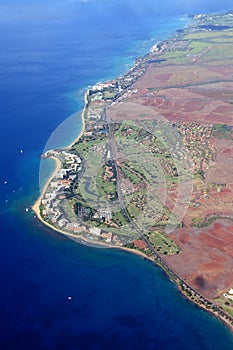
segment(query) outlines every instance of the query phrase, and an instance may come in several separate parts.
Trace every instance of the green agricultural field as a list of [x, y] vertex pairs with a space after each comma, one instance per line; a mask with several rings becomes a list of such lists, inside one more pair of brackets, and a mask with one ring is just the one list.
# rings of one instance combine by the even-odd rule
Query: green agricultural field
[[193, 54], [199, 54], [205, 49], [210, 46], [209, 43], [204, 42], [200, 41], [192, 41], [190, 45], [190, 49], [191, 49], [190, 53]]
[[178, 254], [180, 250], [178, 246], [175, 243], [168, 235], [160, 233], [159, 231], [153, 231], [155, 232], [150, 232], [144, 236], [146, 236], [146, 237], [155, 249], [159, 252], [163, 254]]
[[[188, 51], [174, 51], [172, 52], [168, 52], [163, 54], [162, 57], [163, 59], [168, 60], [169, 60], [169, 64], [181, 64], [181, 63], [185, 64], [189, 62], [190, 58], [186, 55], [191, 53]], [[151, 88], [151, 89], [153, 92], [153, 88]], [[162, 63], [165, 65], [166, 61], [165, 63]], [[154, 89], [155, 90], [157, 90], [157, 88]]]
[[214, 43], [212, 44], [217, 43], [228, 44], [232, 44], [233, 42], [233, 35], [231, 36], [224, 36], [216, 38], [210, 39], [209, 38], [208, 43]]
[[233, 55], [232, 44], [215, 44], [217, 45], [212, 44], [210, 49], [201, 59], [201, 61], [215, 60], [232, 59], [233, 57]]
[[185, 36], [184, 39], [189, 40], [193, 40], [198, 39], [196, 40], [202, 39], [206, 40], [214, 38], [214, 39], [216, 38], [229, 37], [233, 36], [233, 31], [230, 27], [230, 29], [228, 29], [220, 31], [206, 31], [194, 33], [191, 33]]

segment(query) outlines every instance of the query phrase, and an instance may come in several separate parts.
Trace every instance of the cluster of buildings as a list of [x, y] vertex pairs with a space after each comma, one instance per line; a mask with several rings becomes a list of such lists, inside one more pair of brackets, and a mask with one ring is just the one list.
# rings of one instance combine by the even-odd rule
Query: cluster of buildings
[[224, 297], [233, 301], [233, 288], [230, 288], [230, 290], [224, 293], [223, 294]]
[[57, 173], [54, 179], [50, 182], [48, 187], [41, 201], [41, 212], [42, 216], [48, 220], [53, 224], [57, 225], [61, 228], [65, 227], [68, 221], [62, 209], [62, 204], [66, 198], [66, 194], [65, 191], [69, 189], [71, 185], [76, 179], [78, 175], [82, 170], [82, 161], [80, 157], [75, 154], [70, 153], [64, 150], [52, 150], [45, 153], [44, 157], [53, 157], [57, 159], [61, 162], [62, 166]]
[[[137, 59], [134, 66], [127, 73], [115, 80], [104, 83], [99, 83], [88, 90], [85, 97], [86, 101], [85, 111], [86, 131], [80, 141], [86, 142], [97, 140], [101, 134], [108, 132], [106, 124], [106, 113], [107, 103], [117, 103], [133, 94], [137, 94], [138, 90], [130, 87], [138, 78], [144, 74], [148, 65], [153, 59], [157, 60], [157, 54], [166, 50], [175, 50], [179, 44], [181, 49], [186, 47], [187, 43], [172, 39], [165, 42], [158, 43], [152, 48], [150, 53]], [[67, 200], [66, 194], [77, 180], [80, 172], [82, 172], [82, 160], [77, 154], [61, 150], [54, 150], [46, 153], [44, 157], [54, 157], [60, 160], [62, 165], [55, 177], [50, 183], [41, 201], [41, 214], [50, 222], [56, 226], [70, 232], [77, 233], [83, 232], [96, 240], [102, 239], [107, 242], [111, 242], [113, 238], [112, 232], [103, 232], [99, 227], [89, 227], [80, 222], [77, 222], [67, 215], [64, 209], [64, 201]], [[212, 131], [212, 126], [208, 125], [199, 125], [195, 123], [188, 124], [180, 122], [176, 122], [176, 126], [182, 137], [185, 145], [191, 149], [194, 159], [200, 157], [203, 153], [203, 147], [205, 150], [205, 156], [208, 157], [212, 154], [211, 144], [209, 139]], [[94, 219], [104, 218], [105, 222], [114, 223], [111, 212], [108, 208], [106, 209], [100, 209], [96, 211]], [[166, 150], [158, 146], [157, 143], [148, 136], [148, 141], [145, 136], [142, 142], [147, 142], [149, 150], [165, 155]], [[93, 150], [99, 153], [106, 154], [106, 158], [109, 160], [111, 155], [105, 144], [95, 144]], [[139, 196], [133, 204], [143, 211], [144, 203], [144, 199]], [[106, 168], [107, 172], [105, 173], [106, 181], [114, 175], [110, 168]], [[129, 135], [136, 131], [129, 128], [126, 132]], [[172, 172], [175, 168], [168, 165], [168, 173]], [[149, 216], [154, 213], [148, 213]]]
[[[85, 237], [93, 241], [111, 243], [114, 235], [110, 232], [107, 232], [98, 227], [87, 227], [82, 220], [78, 221], [74, 220], [74, 217], [68, 215], [64, 207], [65, 201], [67, 201], [66, 190], [69, 190], [71, 185], [75, 182], [83, 167], [81, 158], [77, 155], [63, 150], [52, 150], [45, 153], [44, 157], [53, 157], [59, 159], [62, 165], [54, 178], [50, 183], [43, 196], [40, 209], [42, 217], [56, 227], [70, 234], [78, 235], [85, 234]], [[107, 221], [111, 221], [112, 217], [111, 210], [108, 208], [97, 210], [96, 214], [98, 218], [103, 218]], [[113, 241], [117, 241], [115, 237]]]
[[118, 103], [123, 99], [133, 94], [137, 93], [137, 89], [129, 89], [132, 84], [141, 76], [144, 74], [149, 62], [150, 55], [149, 54], [139, 58], [135, 61], [135, 65], [126, 73], [122, 76], [115, 80], [104, 83], [101, 82], [95, 85], [87, 91], [86, 97], [87, 103], [87, 117], [88, 123], [93, 124], [93, 120], [97, 121], [105, 118], [104, 108], [105, 108], [107, 102]]
[[186, 146], [190, 153], [194, 162], [194, 171], [201, 171], [200, 166], [201, 168], [202, 162], [200, 165], [200, 159], [204, 159], [208, 162], [213, 160], [215, 152], [214, 146], [211, 141], [211, 138], [213, 130], [213, 125], [204, 123], [202, 124], [194, 122], [175, 121], [173, 124], [182, 137], [184, 145]]
[[94, 127], [96, 124], [97, 123], [103, 120], [105, 120], [105, 115], [104, 110], [105, 102], [103, 101], [91, 101], [86, 112], [86, 118], [88, 122], [88, 126], [90, 127]]
[[98, 209], [93, 217], [95, 219], [99, 220], [103, 220], [107, 223], [111, 221], [112, 219], [112, 213], [108, 205], [108, 202], [106, 208], [100, 208]]
[[80, 234], [85, 234], [85, 236], [82, 236], [92, 241], [101, 242], [103, 241], [107, 243], [111, 243], [113, 238], [113, 234], [110, 232], [106, 232], [101, 229], [102, 228], [96, 227], [87, 227], [87, 226], [77, 222], [70, 222], [69, 224], [68, 222], [65, 228], [65, 229], [71, 233], [79, 235]]
[[131, 203], [137, 207], [138, 209], [143, 210], [145, 206], [145, 204], [148, 199], [146, 195], [144, 194], [140, 194], [142, 195], [137, 195], [132, 198]]

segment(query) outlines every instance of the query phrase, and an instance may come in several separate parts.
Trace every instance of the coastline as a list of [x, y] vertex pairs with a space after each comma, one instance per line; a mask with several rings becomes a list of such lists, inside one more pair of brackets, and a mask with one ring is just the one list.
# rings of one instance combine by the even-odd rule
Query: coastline
[[[120, 250], [132, 254], [134, 254], [142, 258], [151, 262], [156, 266], [162, 269], [172, 283], [175, 283], [177, 289], [185, 299], [189, 300], [193, 304], [215, 317], [223, 324], [233, 333], [233, 325], [231, 324], [231, 320], [227, 320], [224, 316], [221, 316], [218, 312], [211, 309], [204, 305], [199, 303], [191, 298], [181, 287], [179, 283], [181, 282], [187, 284], [181, 278], [177, 279], [170, 275], [166, 268], [165, 268], [157, 261], [151, 257], [149, 257], [144, 253], [135, 249], [131, 249], [126, 247], [118, 247], [108, 244], [95, 242], [94, 246], [95, 248], [110, 249]], [[77, 235], [70, 233], [65, 232], [53, 226], [47, 222], [41, 217], [39, 209], [33, 207], [35, 212], [38, 220], [46, 226], [54, 231], [58, 232], [58, 233], [71, 239], [80, 244], [81, 243]], [[88, 245], [91, 246], [89, 241], [82, 237], [82, 241]], [[211, 300], [208, 302], [212, 304]]]
[[[42, 199], [49, 185], [49, 184], [56, 175], [61, 167], [61, 163], [59, 159], [55, 157], [50, 156], [49, 158], [54, 160], [55, 162], [55, 167], [52, 173], [44, 185], [39, 197], [38, 198], [32, 206], [32, 209], [40, 221], [41, 221], [46, 225], [54, 230], [55, 230], [63, 234], [67, 234], [60, 230], [56, 229], [56, 228], [45, 221], [41, 216], [39, 207]], [[84, 107], [82, 113], [82, 119], [81, 117], [82, 123], [82, 128], [79, 134], [74, 140], [71, 144], [64, 148], [66, 150], [70, 148], [81, 138], [85, 131], [85, 114], [87, 107], [87, 95], [88, 89], [85, 93], [84, 100]]]
[[[220, 320], [232, 333], [233, 331], [233, 326], [231, 322], [231, 320], [227, 320], [224, 316], [221, 316], [218, 312], [213, 310], [209, 308], [205, 305], [201, 304], [197, 301], [194, 300], [183, 290], [182, 289], [179, 282], [187, 284], [180, 278], [180, 276], [178, 280], [171, 276], [167, 269], [163, 267], [160, 263], [155, 261], [153, 258], [149, 257], [145, 254], [144, 253], [137, 250], [124, 247], [119, 247], [118, 249], [131, 253], [135, 254], [141, 257], [145, 260], [151, 261], [152, 263], [158, 267], [159, 267], [164, 271], [171, 282], [175, 283], [176, 286], [178, 290], [185, 299], [187, 299], [193, 304], [194, 304], [203, 310], [214, 316]], [[211, 300], [208, 302], [212, 304]], [[112, 247], [116, 249], [118, 248], [116, 247]]]
[[87, 89], [84, 95], [84, 106], [82, 111], [82, 115], [81, 119], [82, 123], [82, 128], [79, 134], [71, 143], [71, 144], [64, 148], [64, 149], [68, 150], [67, 149], [71, 148], [74, 144], [78, 142], [78, 141], [83, 135], [85, 131], [85, 115], [87, 108], [88, 104], [88, 100], [87, 98], [89, 89]]
[[[92, 242], [96, 247], [100, 246], [112, 249], [112, 248], [117, 249], [131, 253], [136, 254], [147, 260], [151, 261], [156, 265], [163, 269], [163, 270], [172, 281], [172, 282], [176, 283], [177, 288], [183, 296], [194, 304], [216, 317], [233, 332], [233, 327], [230, 320], [225, 319], [224, 316], [221, 316], [218, 311], [210, 309], [205, 306], [200, 304], [194, 300], [180, 287], [179, 282], [183, 282], [185, 285], [189, 285], [179, 277], [179, 280], [171, 278], [169, 273], [163, 265], [154, 259], [149, 257], [145, 254], [137, 250], [119, 246], [114, 246], [110, 244], [104, 243]], [[49, 157], [55, 160], [56, 165], [54, 170], [44, 186], [42, 191], [39, 197], [36, 201], [32, 207], [32, 209], [35, 213], [37, 217], [40, 221], [51, 229], [60, 233], [78, 242], [79, 238], [77, 235], [63, 231], [62, 229], [59, 229], [50, 224], [41, 217], [40, 210], [40, 203], [52, 179], [55, 177], [61, 166], [61, 163], [59, 159], [55, 157]], [[70, 145], [63, 149], [69, 150], [74, 144], [78, 142], [85, 132], [86, 123], [85, 122], [85, 114], [87, 110], [88, 106], [88, 100], [87, 98], [88, 94], [88, 90], [86, 90], [84, 98], [84, 107], [82, 113], [82, 129], [78, 136], [74, 140]], [[91, 244], [90, 242], [83, 237], [79, 237], [81, 241]], [[214, 303], [210, 302], [212, 305]]]
[[42, 199], [42, 198], [46, 191], [49, 185], [49, 184], [56, 175], [59, 170], [61, 166], [61, 163], [59, 159], [51, 156], [49, 158], [54, 160], [55, 162], [55, 168], [49, 178], [46, 182], [46, 183], [43, 188], [40, 195], [34, 204], [33, 203], [32, 209], [40, 220], [44, 223], [45, 223], [40, 214], [40, 208], [39, 210], [40, 203]]
[[[127, 252], [131, 254], [135, 254], [145, 260], [151, 261], [156, 266], [161, 268], [170, 280], [171, 282], [175, 283], [177, 289], [181, 294], [181, 295], [187, 299], [193, 304], [194, 304], [206, 312], [216, 317], [220, 321], [233, 333], [233, 328], [232, 321], [225, 318], [225, 316], [229, 317], [226, 313], [222, 317], [218, 311], [211, 309], [195, 300], [190, 296], [181, 288], [180, 283], [183, 283], [188, 286], [188, 284], [180, 278], [174, 278], [164, 266], [160, 263], [151, 257], [149, 257], [144, 253], [135, 249], [131, 249], [126, 247], [117, 247], [110, 244], [94, 242], [94, 248], [111, 249], [116, 249]], [[91, 246], [90, 242], [83, 237], [79, 238], [77, 235], [70, 233], [65, 232], [55, 227], [47, 222], [41, 217], [39, 207], [40, 200], [43, 195], [43, 192], [32, 208], [36, 215], [37, 219], [49, 228], [71, 239], [80, 244], [81, 244], [81, 240], [88, 245]], [[214, 304], [213, 303], [205, 298], [210, 304]], [[57, 168], [53, 171], [57, 173]], [[44, 187], [43, 191], [47, 189]], [[202, 297], [204, 297], [200, 296], [200, 301]], [[199, 293], [196, 294], [199, 296]], [[45, 185], [48, 186], [48, 184]]]

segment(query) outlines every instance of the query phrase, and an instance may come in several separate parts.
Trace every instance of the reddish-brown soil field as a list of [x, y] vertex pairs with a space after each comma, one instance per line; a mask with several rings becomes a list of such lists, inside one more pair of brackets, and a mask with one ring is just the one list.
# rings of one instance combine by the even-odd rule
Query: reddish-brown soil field
[[134, 247], [142, 249], [147, 248], [147, 244], [142, 240], [135, 240], [134, 242], [133, 240]]
[[[128, 96], [126, 101], [134, 103], [141, 109], [145, 106], [152, 110], [152, 116], [147, 114], [146, 118], [152, 118], [159, 115], [171, 120], [197, 121], [206, 123], [225, 123], [233, 126], [233, 105], [229, 103], [233, 101], [232, 95], [233, 87], [233, 66], [229, 65], [218, 67], [209, 67], [208, 64], [182, 65], [171, 66], [167, 65], [157, 66], [150, 65], [147, 71], [133, 86], [138, 90], [136, 95]], [[118, 110], [122, 108], [121, 103], [112, 107], [110, 115], [114, 120], [117, 114], [119, 120], [125, 119]], [[125, 116], [127, 119], [135, 119], [140, 115], [129, 109]]]
[[[202, 184], [200, 179], [195, 183], [192, 200], [194, 205], [190, 206], [184, 218], [183, 222], [186, 228], [177, 229], [170, 235], [181, 249], [180, 255], [165, 256], [166, 260], [174, 271], [207, 298], [214, 298], [233, 286], [233, 228], [232, 221], [226, 219], [218, 220], [211, 225], [203, 228], [192, 227], [193, 219], [200, 218], [204, 220], [212, 215], [219, 215], [223, 218], [233, 218], [233, 141], [231, 137], [220, 138], [213, 133], [211, 141], [215, 151], [214, 160], [209, 165], [204, 159], [205, 178]], [[166, 63], [161, 65], [150, 65], [146, 73], [133, 84], [133, 89], [137, 89], [135, 93], [126, 92], [126, 97], [122, 96], [123, 101], [112, 106], [108, 111], [108, 116], [111, 120], [138, 119], [166, 119], [173, 122], [177, 120], [187, 122], [191, 122], [215, 124], [227, 124], [233, 127], [233, 64], [227, 64], [223, 62], [218, 66], [213, 66], [211, 62], [197, 62], [187, 65], [170, 65]], [[165, 204], [170, 208], [175, 197], [175, 194], [170, 193]], [[205, 196], [202, 190], [205, 186]]]
[[191, 227], [188, 229], [179, 229], [170, 235], [173, 240], [181, 247], [182, 251], [179, 255], [167, 256], [166, 259], [172, 268], [194, 288], [200, 292], [205, 296], [209, 298], [214, 298], [224, 291], [232, 287], [233, 283], [233, 227], [229, 225], [230, 221], [222, 221], [220, 222], [216, 222], [208, 228], [202, 228], [200, 229]]
[[[148, 107], [151, 111], [145, 118], [152, 119], [159, 115], [169, 120], [175, 120], [194, 121], [204, 123], [224, 123], [229, 125], [233, 125], [233, 106], [227, 102], [209, 98], [200, 94], [192, 92], [191, 90], [182, 88], [182, 93], [180, 88], [173, 88], [164, 90], [162, 89], [135, 97], [134, 95], [126, 100], [129, 102], [135, 104], [135, 108], [132, 109], [127, 103], [123, 108], [122, 105], [125, 101], [112, 107], [109, 114], [111, 118], [120, 120], [125, 119], [138, 119], [144, 107]], [[128, 109], [124, 115], [121, 114], [122, 108], [126, 109], [128, 105]]]

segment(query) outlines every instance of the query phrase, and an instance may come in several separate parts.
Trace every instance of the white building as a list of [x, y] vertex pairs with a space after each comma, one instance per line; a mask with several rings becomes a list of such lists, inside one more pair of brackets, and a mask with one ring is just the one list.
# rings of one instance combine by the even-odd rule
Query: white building
[[94, 228], [90, 228], [89, 231], [91, 234], [98, 236], [100, 236], [101, 232], [101, 229], [96, 227], [92, 227]]

